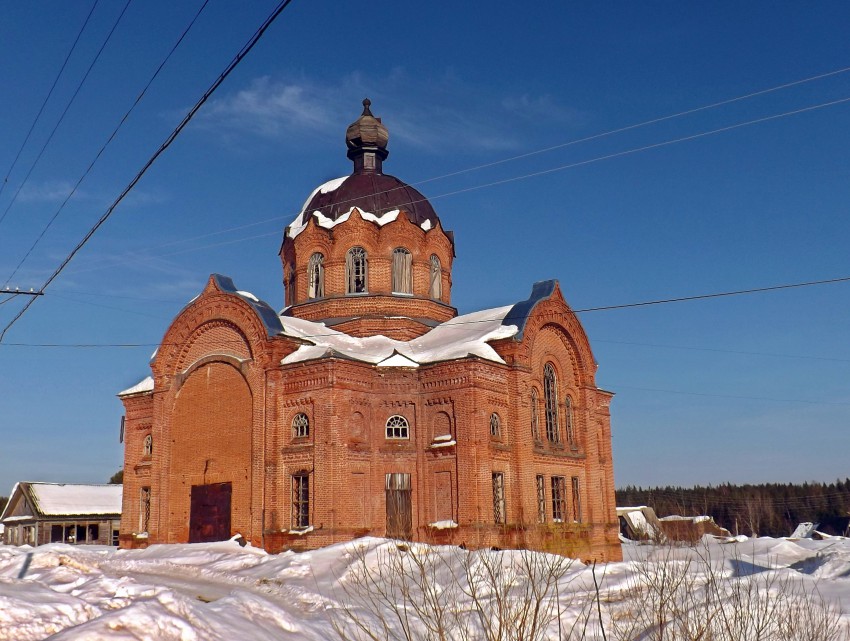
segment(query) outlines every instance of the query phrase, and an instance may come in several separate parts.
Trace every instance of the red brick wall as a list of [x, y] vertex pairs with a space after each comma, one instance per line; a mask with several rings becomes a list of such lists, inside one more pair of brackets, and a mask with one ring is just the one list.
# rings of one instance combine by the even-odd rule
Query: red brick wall
[[[297, 317], [313, 320], [364, 315], [380, 318], [380, 323], [371, 317], [368, 327], [359, 328], [356, 322], [347, 324], [346, 331], [358, 336], [374, 333], [393, 334], [396, 324], [390, 317], [402, 316], [431, 319], [441, 323], [457, 314], [451, 306], [451, 270], [454, 253], [454, 246], [439, 224], [427, 232], [409, 221], [403, 211], [395, 221], [381, 226], [363, 219], [356, 209], [349, 219], [331, 229], [321, 228], [312, 217], [307, 227], [295, 238], [285, 238], [280, 255], [285, 273], [295, 271], [294, 306], [286, 312]], [[347, 251], [356, 245], [365, 249], [368, 257], [368, 289], [370, 294], [379, 294], [359, 301], [360, 296], [346, 297], [345, 263]], [[391, 278], [392, 252], [401, 246], [412, 253], [413, 297], [392, 295]], [[325, 299], [309, 300], [307, 268], [311, 255], [317, 252], [324, 254]], [[440, 259], [442, 274], [442, 297], [436, 301], [430, 300], [430, 255], [435, 255]], [[429, 329], [422, 324], [416, 330], [420, 336]]]
[[[150, 542], [185, 541], [188, 533], [188, 490], [193, 483], [233, 482], [233, 530], [269, 550], [313, 548], [367, 534], [386, 535], [385, 475], [407, 472], [413, 481], [411, 499], [414, 539], [448, 543], [545, 549], [591, 559], [620, 559], [611, 472], [609, 394], [595, 388], [595, 363], [585, 334], [558, 291], [536, 306], [525, 325], [522, 341], [508, 339], [495, 344], [506, 365], [474, 357], [408, 369], [380, 369], [366, 363], [334, 358], [282, 366], [279, 360], [299, 345], [286, 337], [269, 337], [245, 301], [209, 286], [203, 295], [174, 321], [154, 364], [156, 393], [123, 399], [128, 412], [123, 533], [128, 536], [138, 522], [138, 488], [149, 479], [154, 493]], [[551, 522], [551, 476], [565, 476], [568, 506], [572, 503], [571, 477], [580, 478], [582, 522]], [[542, 374], [546, 362], [557, 369], [561, 444], [545, 441]], [[309, 473], [311, 533], [292, 533], [292, 477], [294, 473]], [[494, 524], [492, 473], [504, 473], [506, 523]], [[410, 439], [387, 440], [385, 422], [392, 415], [403, 415], [409, 423]], [[531, 386], [540, 391], [538, 413], [544, 440], [536, 444], [531, 435]], [[563, 434], [567, 392], [573, 400], [576, 447], [571, 447]], [[537, 523], [536, 475], [545, 476], [547, 522]], [[292, 420], [300, 412], [308, 416], [311, 430], [307, 438], [293, 437]], [[155, 436], [154, 455], [149, 463], [138, 460], [145, 429]], [[489, 419], [494, 411], [501, 417], [501, 436], [492, 438]], [[459, 527], [438, 531], [428, 524], [451, 517]], [[449, 432], [456, 442], [442, 445], [433, 438]]]

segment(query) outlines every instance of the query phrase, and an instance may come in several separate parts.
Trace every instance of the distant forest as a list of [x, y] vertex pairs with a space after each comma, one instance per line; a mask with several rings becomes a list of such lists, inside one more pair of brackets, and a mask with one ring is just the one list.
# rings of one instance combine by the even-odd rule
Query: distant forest
[[711, 515], [717, 524], [728, 529], [733, 534], [738, 534], [781, 537], [790, 535], [800, 522], [818, 522], [837, 517], [846, 517], [850, 511], [850, 478], [829, 483], [737, 485], [726, 484], [715, 486], [685, 488], [677, 487], [647, 488], [628, 486], [616, 491], [617, 506], [633, 506], [644, 505], [652, 507], [658, 516], [680, 515], [684, 516]]

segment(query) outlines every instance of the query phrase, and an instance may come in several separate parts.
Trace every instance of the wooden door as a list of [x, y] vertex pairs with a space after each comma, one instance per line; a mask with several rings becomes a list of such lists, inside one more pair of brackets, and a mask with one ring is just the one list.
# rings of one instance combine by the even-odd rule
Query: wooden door
[[189, 543], [228, 540], [231, 536], [231, 501], [232, 487], [231, 482], [192, 486], [190, 500]]
[[386, 474], [386, 515], [387, 527], [386, 536], [390, 538], [408, 539], [412, 538], [412, 514], [410, 474], [396, 473]]

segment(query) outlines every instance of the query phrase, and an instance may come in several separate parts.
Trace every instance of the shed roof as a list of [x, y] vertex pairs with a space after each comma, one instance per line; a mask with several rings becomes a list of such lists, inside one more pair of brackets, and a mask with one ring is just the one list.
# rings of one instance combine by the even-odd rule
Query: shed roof
[[35, 511], [41, 516], [119, 515], [122, 510], [122, 498], [123, 486], [114, 484], [101, 485], [48, 483], [44, 482], [22, 482], [16, 484], [9, 502], [10, 507], [15, 501], [15, 493], [22, 493], [28, 498]]

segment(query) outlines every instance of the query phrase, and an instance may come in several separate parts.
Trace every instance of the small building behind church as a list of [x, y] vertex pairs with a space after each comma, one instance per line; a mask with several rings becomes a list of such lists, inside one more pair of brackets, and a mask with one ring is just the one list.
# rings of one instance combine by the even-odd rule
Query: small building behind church
[[110, 485], [66, 484], [39, 482], [20, 482], [15, 484], [8, 502], [0, 516], [0, 523], [3, 527], [3, 542], [10, 545], [26, 545], [35, 546], [56, 542], [80, 545], [84, 544], [117, 545], [122, 507], [122, 485]]
[[383, 171], [390, 133], [365, 100], [363, 113], [346, 131], [345, 142], [353, 173], [317, 186], [283, 234], [280, 252], [285, 306], [281, 313], [222, 275], [211, 275], [202, 291], [172, 321], [150, 363], [150, 377], [119, 394], [126, 412], [122, 547], [225, 539], [236, 534], [270, 551], [313, 548], [369, 535], [470, 546], [524, 547], [598, 560], [621, 559], [614, 495], [609, 406], [613, 395], [595, 385], [597, 366], [586, 334], [555, 280], [535, 283], [524, 301], [459, 316], [451, 297], [455, 240], [426, 198], [416, 189]]

